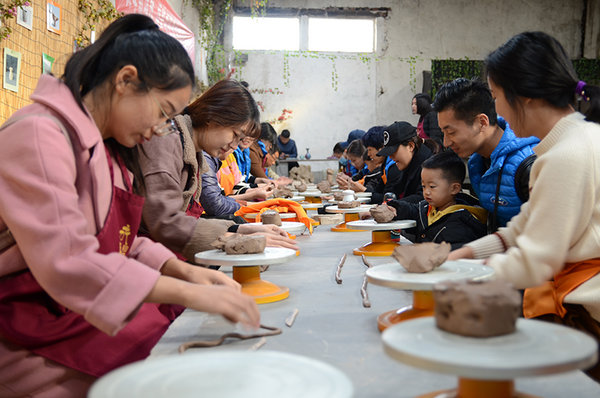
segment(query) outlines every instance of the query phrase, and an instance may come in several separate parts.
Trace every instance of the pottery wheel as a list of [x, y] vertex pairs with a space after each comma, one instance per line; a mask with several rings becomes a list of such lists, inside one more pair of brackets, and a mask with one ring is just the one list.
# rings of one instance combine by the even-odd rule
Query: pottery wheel
[[444, 281], [453, 280], [483, 280], [491, 277], [494, 272], [492, 268], [479, 263], [470, 261], [459, 260], [457, 261], [447, 261], [430, 272], [422, 273], [411, 273], [405, 270], [403, 266], [398, 263], [390, 263], [378, 265], [368, 269], [366, 273], [369, 283], [401, 290], [432, 290], [434, 284]]
[[516, 332], [506, 335], [487, 338], [466, 337], [446, 332], [437, 328], [433, 317], [425, 317], [402, 322], [386, 329], [382, 336], [385, 351], [390, 356], [404, 363], [426, 370], [455, 375], [463, 378], [489, 380], [507, 380], [515, 378], [558, 373], [589, 367], [595, 363], [597, 358], [597, 344], [594, 339], [579, 331], [561, 325], [529, 319], [517, 319]]
[[416, 222], [413, 220], [400, 220], [394, 221], [387, 223], [377, 223], [375, 220], [371, 219], [369, 220], [359, 220], [347, 222], [347, 227], [351, 229], [355, 229], [373, 231], [381, 231], [402, 229], [406, 229], [411, 228], [416, 226]]
[[336, 205], [326, 207], [326, 211], [330, 213], [355, 213], [368, 212], [371, 208], [375, 206], [376, 205], [364, 205], [364, 204], [357, 207], [351, 208], [340, 208]]
[[276, 247], [266, 247], [263, 253], [249, 254], [227, 254], [223, 251], [217, 249], [196, 253], [194, 261], [198, 264], [203, 264], [225, 266], [246, 266], [269, 265], [280, 264], [297, 255], [296, 251], [292, 249]]
[[349, 378], [338, 369], [321, 361], [298, 355], [272, 351], [249, 352], [222, 351], [168, 356], [137, 362], [118, 369], [99, 379], [92, 387], [89, 393], [88, 398], [126, 397], [131, 398], [161, 398], [165, 397], [194, 398], [201, 396], [215, 398], [259, 398], [270, 397], [293, 398], [350, 398], [353, 394], [353, 387]]

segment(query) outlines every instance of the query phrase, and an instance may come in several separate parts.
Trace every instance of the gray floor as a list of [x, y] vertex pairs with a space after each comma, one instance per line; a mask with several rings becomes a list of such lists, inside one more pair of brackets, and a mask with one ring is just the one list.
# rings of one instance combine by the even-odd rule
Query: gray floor
[[[262, 279], [291, 288], [289, 298], [279, 302], [260, 305], [263, 324], [283, 328], [282, 335], [269, 337], [261, 350], [272, 350], [305, 355], [333, 365], [348, 375], [353, 383], [356, 397], [412, 397], [456, 385], [457, 377], [424, 371], [395, 361], [384, 353], [376, 322], [377, 314], [410, 304], [412, 297], [410, 292], [397, 291], [373, 285], [368, 287], [372, 308], [362, 308], [360, 290], [365, 269], [359, 257], [352, 255], [352, 249], [370, 241], [370, 232], [332, 233], [326, 225], [317, 228], [312, 236], [298, 236], [302, 254], [286, 264], [274, 266], [262, 274]], [[237, 329], [219, 317], [188, 310], [176, 320], [152, 352], [150, 359], [166, 355], [176, 355], [179, 344], [192, 340], [211, 339]], [[600, 397], [600, 386], [579, 371], [559, 375], [517, 379], [516, 386], [519, 391], [547, 398], [584, 397]], [[257, 340], [240, 341], [232, 340], [219, 347], [194, 349], [193, 351], [248, 350]], [[339, 259], [345, 252], [349, 255], [341, 273], [343, 283], [339, 286], [334, 279], [335, 269]], [[300, 311], [292, 328], [284, 326], [285, 318], [296, 308]], [[389, 262], [389, 258], [370, 257], [374, 264]]]

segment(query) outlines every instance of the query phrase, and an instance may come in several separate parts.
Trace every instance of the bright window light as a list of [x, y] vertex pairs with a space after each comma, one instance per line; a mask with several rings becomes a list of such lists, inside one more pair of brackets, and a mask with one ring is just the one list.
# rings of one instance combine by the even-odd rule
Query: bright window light
[[308, 51], [352, 52], [374, 52], [374, 19], [352, 19], [330, 18], [309, 18], [308, 23]]
[[299, 18], [251, 17], [233, 17], [233, 48], [239, 50], [280, 50], [299, 51]]

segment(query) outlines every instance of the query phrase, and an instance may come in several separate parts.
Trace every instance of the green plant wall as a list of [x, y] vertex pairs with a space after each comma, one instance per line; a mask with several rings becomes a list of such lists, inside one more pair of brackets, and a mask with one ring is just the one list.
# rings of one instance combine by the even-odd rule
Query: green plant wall
[[[433, 100], [438, 89], [445, 83], [460, 77], [469, 78], [473, 78], [478, 77], [484, 80], [485, 76], [484, 64], [482, 60], [462, 60], [449, 59], [445, 60], [432, 60], [431, 70], [432, 72], [432, 87], [430, 95]], [[579, 78], [589, 84], [600, 85], [600, 59], [575, 59], [573, 64]]]

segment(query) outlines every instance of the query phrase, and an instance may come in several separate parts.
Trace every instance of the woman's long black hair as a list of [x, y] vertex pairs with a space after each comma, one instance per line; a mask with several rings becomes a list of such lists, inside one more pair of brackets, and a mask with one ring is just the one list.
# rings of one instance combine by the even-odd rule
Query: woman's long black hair
[[[133, 65], [137, 69], [139, 81], [138, 91], [147, 91], [153, 88], [169, 91], [193, 85], [195, 81], [192, 63], [186, 51], [178, 41], [160, 30], [151, 18], [140, 14], [129, 14], [118, 19], [108, 26], [96, 42], [72, 55], [66, 65], [62, 79], [69, 89], [80, 107], [85, 111], [83, 97], [97, 87], [101, 86], [125, 65]], [[135, 178], [134, 189], [139, 193], [143, 193], [144, 189], [143, 177], [138, 163], [138, 151], [134, 148], [126, 148], [113, 139], [109, 139], [105, 141], [109, 149], [120, 154], [129, 170], [133, 171]]]

